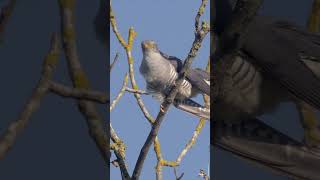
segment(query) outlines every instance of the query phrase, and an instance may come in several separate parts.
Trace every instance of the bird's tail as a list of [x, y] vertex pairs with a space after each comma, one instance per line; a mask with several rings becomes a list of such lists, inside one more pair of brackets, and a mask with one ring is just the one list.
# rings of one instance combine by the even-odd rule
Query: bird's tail
[[206, 108], [205, 107], [190, 99], [187, 99], [183, 100], [175, 100], [174, 102], [174, 106], [179, 109], [184, 110], [182, 111], [188, 112], [201, 118], [210, 119], [210, 109]]

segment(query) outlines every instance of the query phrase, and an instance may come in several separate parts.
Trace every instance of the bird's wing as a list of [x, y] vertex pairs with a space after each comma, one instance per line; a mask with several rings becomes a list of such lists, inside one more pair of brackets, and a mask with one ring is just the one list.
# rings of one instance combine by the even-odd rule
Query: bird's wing
[[183, 63], [181, 62], [183, 61], [178, 58], [177, 57], [168, 55], [160, 51], [159, 51], [163, 58], [169, 61], [175, 68], [178, 73], [181, 71]]
[[201, 69], [195, 68], [197, 69], [190, 69], [187, 75], [187, 78], [190, 83], [195, 87], [201, 91], [201, 92], [205, 94], [210, 95], [210, 74], [207, 72]]
[[[253, 63], [260, 67], [263, 73], [267, 76], [277, 81], [294, 95], [298, 98], [304, 101], [318, 109], [320, 109], [320, 80], [305, 63], [301, 60], [301, 52], [306, 56], [316, 56], [319, 54], [320, 48], [319, 44], [315, 43], [320, 41], [319, 37], [301, 30], [294, 32], [288, 28], [284, 30], [274, 24], [259, 23], [264, 21], [262, 21], [257, 18], [249, 25], [248, 33], [248, 37], [242, 48], [243, 52], [253, 59]], [[301, 35], [297, 37], [297, 33]], [[305, 45], [308, 48], [304, 48]]]
[[[195, 87], [205, 94], [210, 95], [210, 77], [209, 73], [201, 69], [195, 68], [197, 69], [190, 69], [186, 77], [188, 81], [192, 84], [193, 87]], [[181, 71], [183, 63], [182, 62], [180, 59], [174, 56], [169, 56], [162, 52], [159, 53], [172, 64], [175, 68], [178, 73]]]
[[202, 106], [196, 102], [190, 99], [178, 100], [176, 99], [173, 104], [174, 104], [175, 107], [182, 110], [186, 112], [188, 112], [199, 117], [207, 119], [210, 119], [210, 109], [206, 108]]

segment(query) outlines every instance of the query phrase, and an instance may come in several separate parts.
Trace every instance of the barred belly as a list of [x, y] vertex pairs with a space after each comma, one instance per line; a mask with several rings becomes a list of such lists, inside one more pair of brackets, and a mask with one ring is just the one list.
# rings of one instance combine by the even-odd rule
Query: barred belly
[[[178, 74], [175, 69], [173, 65], [170, 64], [168, 65], [169, 69], [169, 76], [166, 76], [169, 78], [156, 82], [149, 82], [147, 86], [147, 91], [155, 98], [161, 102], [163, 102], [163, 101], [167, 94], [168, 95], [178, 76]], [[183, 80], [183, 81], [180, 87], [179, 88], [178, 93], [176, 97], [176, 99], [184, 99], [192, 96], [193, 95], [192, 90], [192, 85], [187, 80]]]
[[249, 62], [238, 56], [237, 56], [232, 64], [225, 74], [225, 77], [222, 85], [224, 89], [223, 98], [219, 101], [213, 106], [214, 112], [214, 118], [227, 120], [232, 121], [236, 120], [240, 118], [246, 118], [251, 115], [256, 113], [259, 109], [261, 101], [261, 91], [262, 77], [260, 72]]
[[[192, 93], [192, 86], [189, 81], [188, 81], [184, 79], [180, 87], [179, 88], [178, 93], [176, 97], [176, 99], [184, 99], [190, 97], [191, 97]], [[171, 64], [170, 69], [170, 78], [168, 84], [170, 85], [166, 89], [168, 92], [171, 88], [171, 87], [175, 82], [178, 76], [178, 74], [173, 66]]]

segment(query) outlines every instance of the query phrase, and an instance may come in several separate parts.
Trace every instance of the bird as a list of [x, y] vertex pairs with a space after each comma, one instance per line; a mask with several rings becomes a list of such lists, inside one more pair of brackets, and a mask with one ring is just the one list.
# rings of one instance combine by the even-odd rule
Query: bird
[[[143, 56], [139, 70], [142, 75], [146, 81], [146, 91], [150, 94], [161, 103], [163, 102], [171, 89], [175, 84], [178, 77], [178, 73], [181, 71], [183, 64], [182, 60], [174, 56], [170, 56], [160, 51], [155, 41], [151, 40], [145, 40], [141, 42], [141, 45]], [[182, 110], [202, 118], [210, 119], [210, 109], [203, 106], [192, 100], [191, 98], [196, 96], [198, 94], [203, 94], [210, 95], [210, 77], [209, 73], [199, 68], [192, 69], [192, 67], [187, 74], [180, 87], [173, 103], [175, 107]]]
[[[232, 122], [232, 123], [241, 122], [240, 120], [251, 119], [267, 113], [271, 113], [275, 111], [280, 104], [284, 102], [291, 102], [295, 104], [304, 102], [318, 110], [320, 109], [320, 34], [308, 32], [306, 29], [291, 22], [280, 20], [271, 17], [256, 15], [247, 27], [247, 31], [246, 38], [242, 46], [233, 59], [225, 61], [214, 60], [214, 66], [213, 73], [215, 78], [212, 95], [214, 120], [220, 120]], [[217, 38], [223, 33], [227, 23], [230, 21], [232, 10], [234, 3], [227, 1], [215, 1], [216, 13], [214, 21], [214, 32]]]

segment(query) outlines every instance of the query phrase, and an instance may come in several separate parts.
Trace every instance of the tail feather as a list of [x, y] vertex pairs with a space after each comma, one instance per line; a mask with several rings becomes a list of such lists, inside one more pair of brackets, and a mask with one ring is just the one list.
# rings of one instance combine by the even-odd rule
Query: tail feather
[[176, 100], [174, 101], [174, 105], [175, 107], [184, 111], [192, 114], [197, 116], [201, 118], [210, 119], [210, 109], [206, 108], [203, 106], [202, 106], [196, 102], [190, 99], [187, 99], [183, 100]]

